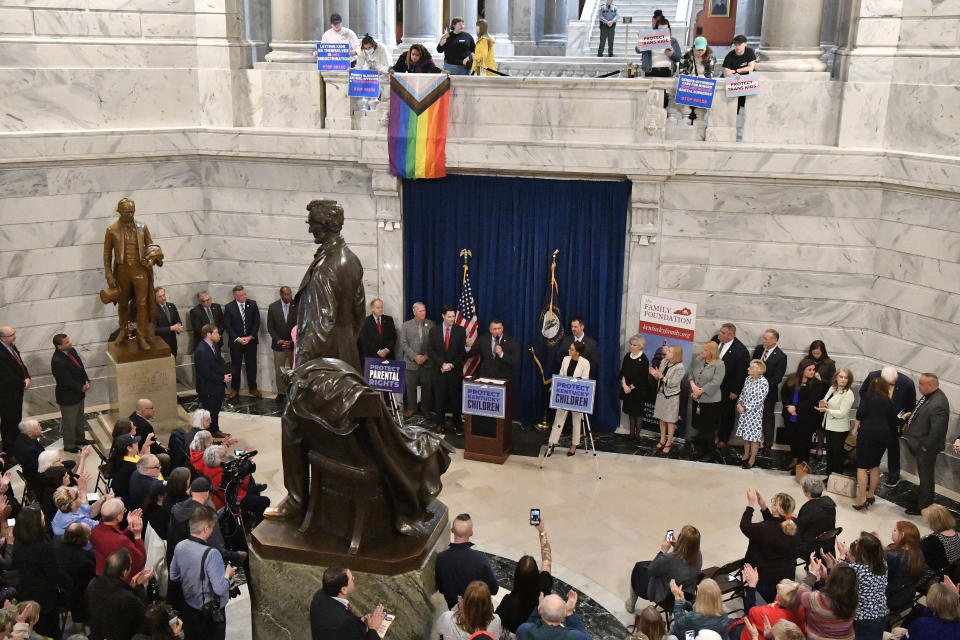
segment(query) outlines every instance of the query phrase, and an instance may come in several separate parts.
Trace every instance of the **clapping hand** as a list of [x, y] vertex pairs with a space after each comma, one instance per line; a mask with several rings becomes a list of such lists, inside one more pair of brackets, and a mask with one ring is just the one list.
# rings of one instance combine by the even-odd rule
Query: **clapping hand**
[[767, 510], [767, 505], [765, 500], [759, 490], [756, 490], [756, 495], [757, 503], [761, 510]]
[[0, 495], [0, 518], [4, 527], [6, 526], [6, 520], [12, 510], [11, 506], [10, 506], [6, 495]]
[[127, 518], [128, 525], [127, 529], [136, 536], [140, 535], [143, 531], [142, 510], [139, 508], [128, 513]]
[[956, 583], [951, 579], [949, 575], [944, 575], [943, 584], [953, 592], [956, 593], [960, 593], [960, 589]]
[[676, 600], [681, 601], [681, 602], [685, 600], [683, 591], [681, 587], [677, 583], [675, 579], [671, 579], [670, 584], [670, 589]]
[[838, 539], [836, 542], [837, 554], [837, 558], [841, 558], [848, 561], [851, 560], [847, 545], [843, 541]]
[[757, 508], [757, 501], [756, 490], [747, 488], [747, 496], [748, 506], [753, 508]]
[[825, 580], [827, 576], [827, 569], [816, 555], [816, 552], [811, 552], [809, 567], [809, 572], [822, 580]]
[[153, 568], [145, 568], [132, 577], [129, 582], [130, 586], [134, 588], [147, 584], [152, 576], [153, 572]]
[[826, 568], [831, 570], [836, 566], [837, 562], [836, 557], [828, 552], [826, 552], [821, 549], [821, 554], [823, 557], [823, 563], [826, 567]]
[[362, 618], [368, 629], [376, 631], [382, 624], [386, 616], [385, 610], [382, 604], [378, 604], [376, 608], [373, 611]]
[[758, 570], [748, 563], [745, 563], [743, 569], [743, 579], [746, 585], [755, 589], [759, 580]]
[[572, 589], [568, 591], [568, 593], [565, 608], [565, 618], [573, 615], [578, 598], [577, 592]]
[[759, 633], [755, 625], [745, 616], [743, 619], [744, 629], [748, 634], [751, 640], [759, 640]]

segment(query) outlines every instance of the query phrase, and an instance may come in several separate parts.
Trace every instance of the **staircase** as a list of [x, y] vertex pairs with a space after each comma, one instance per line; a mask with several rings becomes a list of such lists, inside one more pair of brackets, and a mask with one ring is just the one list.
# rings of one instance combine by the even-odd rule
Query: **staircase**
[[[683, 47], [686, 25], [679, 22], [686, 20], [686, 16], [676, 19], [678, 5], [683, 4], [677, 0], [662, 2], [651, 0], [614, 0], [614, 4], [618, 8], [620, 19], [617, 25], [614, 41], [614, 57], [640, 57], [634, 51], [638, 31], [651, 29], [651, 16], [656, 9], [661, 9], [664, 15], [671, 23], [673, 35]], [[596, 55], [600, 40], [599, 19], [591, 27], [589, 42], [589, 53]], [[621, 21], [624, 16], [633, 17], [633, 22], [627, 26]]]

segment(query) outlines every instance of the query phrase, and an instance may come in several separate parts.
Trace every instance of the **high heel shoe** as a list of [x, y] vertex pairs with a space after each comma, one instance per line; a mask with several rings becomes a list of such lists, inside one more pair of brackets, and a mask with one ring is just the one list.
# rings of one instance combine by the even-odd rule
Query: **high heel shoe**
[[569, 450], [568, 451], [566, 455], [569, 457], [570, 456], [574, 456], [576, 452], [576, 445]]
[[672, 442], [667, 444], [660, 450], [660, 455], [665, 456], [669, 455], [670, 452], [672, 447]]
[[553, 453], [554, 449], [554, 444], [549, 444], [546, 451], [545, 457], [551, 457]]
[[654, 447], [654, 451], [658, 451], [662, 450], [665, 444], [665, 442], [661, 441]]
[[852, 508], [858, 511], [862, 511], [867, 509], [870, 505], [869, 498], [868, 500], [861, 504], [856, 504], [852, 505]]
[[872, 505], [875, 503], [876, 499], [875, 497], [870, 497], [866, 498], [866, 504], [871, 505]]

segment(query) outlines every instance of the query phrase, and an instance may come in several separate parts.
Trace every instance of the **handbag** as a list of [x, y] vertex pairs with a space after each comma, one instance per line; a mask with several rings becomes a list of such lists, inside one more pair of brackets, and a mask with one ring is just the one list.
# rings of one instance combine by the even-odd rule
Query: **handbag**
[[803, 478], [811, 473], [811, 469], [809, 465], [805, 462], [799, 462], [796, 467], [796, 474], [795, 479], [798, 484], [802, 483]]
[[846, 437], [843, 446], [844, 455], [849, 459], [854, 460], [856, 459], [857, 442], [857, 437], [855, 433], [851, 431]]
[[852, 498], [856, 496], [856, 492], [857, 486], [855, 478], [835, 473], [831, 473], [827, 483], [827, 491], [834, 494]]

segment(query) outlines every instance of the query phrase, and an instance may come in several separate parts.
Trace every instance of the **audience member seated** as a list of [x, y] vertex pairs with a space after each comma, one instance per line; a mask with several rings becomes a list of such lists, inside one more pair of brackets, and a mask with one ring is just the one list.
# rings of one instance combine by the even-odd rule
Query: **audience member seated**
[[161, 474], [161, 464], [158, 457], [149, 453], [140, 457], [136, 465], [136, 471], [131, 475], [127, 499], [124, 502], [129, 510], [142, 508], [145, 499], [155, 486], [163, 485], [163, 478]]
[[658, 608], [654, 605], [649, 605], [639, 614], [635, 618], [636, 622], [635, 629], [635, 634], [641, 634], [648, 640], [664, 640], [667, 634], [667, 628], [666, 623]]
[[533, 611], [529, 619], [518, 628], [517, 636], [518, 640], [590, 640], [590, 637], [575, 609], [578, 598], [576, 591], [570, 590], [566, 602], [558, 595], [552, 594], [546, 595], [541, 599], [537, 609]]
[[12, 448], [12, 454], [20, 465], [28, 485], [35, 483], [38, 470], [38, 459], [44, 448], [39, 440], [42, 430], [38, 420], [27, 419], [20, 422], [18, 426], [20, 432], [14, 441]]
[[212, 420], [210, 412], [204, 409], [199, 409], [191, 413], [191, 428], [186, 434], [186, 443], [192, 443], [197, 433], [204, 431], [208, 432], [214, 439], [221, 439], [223, 445], [230, 447], [237, 443], [237, 439], [232, 437], [231, 434], [220, 431], [215, 432], [209, 430], [212, 425]]
[[833, 539], [823, 545], [817, 541], [817, 537], [825, 532], [836, 528], [836, 504], [829, 496], [823, 495], [824, 489], [823, 481], [809, 473], [803, 479], [801, 483], [803, 493], [807, 500], [800, 508], [796, 518], [797, 531], [796, 536], [798, 557], [806, 559], [812, 551], [820, 551], [821, 546], [825, 552], [834, 553], [836, 544]]
[[60, 589], [70, 592], [72, 585], [69, 577], [58, 564], [53, 543], [49, 540], [42, 512], [36, 506], [30, 506], [21, 510], [14, 529], [13, 568], [19, 576], [19, 585], [17, 589], [17, 600], [35, 600], [40, 606], [40, 618], [35, 628], [38, 633], [53, 638], [60, 637], [59, 616]]
[[142, 453], [149, 452], [161, 458], [161, 464], [169, 464], [170, 460], [166, 450], [157, 440], [155, 430], [149, 419], [154, 418], [155, 411], [153, 402], [149, 399], [140, 399], [136, 402], [135, 411], [128, 417], [135, 430], [135, 434], [143, 443], [152, 433], [153, 437], [150, 440], [149, 448]]
[[34, 494], [43, 512], [46, 522], [51, 522], [57, 512], [54, 495], [58, 488], [75, 484], [72, 476], [66, 469], [60, 457], [60, 450], [49, 450], [40, 455], [38, 467], [39, 472], [33, 487]]
[[670, 581], [670, 589], [674, 597], [674, 622], [669, 634], [682, 639], [688, 631], [696, 632], [706, 629], [716, 632], [722, 639], [727, 640], [730, 621], [723, 608], [722, 596], [719, 586], [715, 580], [709, 578], [701, 581], [697, 588], [696, 599], [692, 607], [685, 599], [685, 594], [675, 580]]
[[494, 612], [490, 593], [486, 583], [478, 580], [470, 583], [467, 587], [463, 596], [459, 597], [457, 606], [453, 609], [442, 613], [435, 622], [430, 636], [431, 640], [468, 640], [478, 631], [487, 631], [496, 638], [500, 638], [504, 632], [499, 616]]
[[637, 596], [653, 603], [663, 603], [671, 595], [670, 588], [671, 579], [681, 583], [699, 574], [702, 566], [702, 556], [700, 552], [700, 531], [691, 525], [684, 525], [674, 542], [669, 534], [665, 536], [658, 553], [652, 561], [642, 561], [635, 564], [632, 572], [630, 593], [625, 605], [627, 612], [633, 613]]
[[89, 545], [91, 530], [90, 526], [83, 522], [76, 521], [67, 526], [60, 543], [56, 548], [57, 554], [57, 559], [62, 570], [70, 579], [71, 589], [66, 595], [66, 600], [71, 616], [71, 622], [75, 625], [82, 625], [88, 621], [88, 613], [85, 596], [87, 586], [95, 576], [95, 557]]
[[449, 608], [453, 607], [468, 585], [475, 580], [481, 580], [487, 584], [492, 595], [496, 595], [499, 589], [498, 582], [488, 561], [484, 554], [471, 548], [474, 544], [469, 540], [473, 533], [472, 520], [467, 513], [457, 515], [450, 529], [454, 539], [448, 548], [436, 556], [435, 573], [437, 590], [442, 594]]
[[919, 583], [927, 569], [921, 546], [919, 530], [912, 522], [900, 520], [896, 524], [892, 533], [891, 544], [886, 548], [885, 558], [888, 570], [887, 591], [887, 606], [891, 613], [901, 612], [910, 608]]
[[806, 640], [807, 636], [799, 626], [794, 623], [787, 620], [780, 620], [771, 627], [768, 634], [763, 631], [764, 627], [757, 628], [753, 623], [748, 621], [745, 631], [747, 635], [743, 637], [752, 640], [759, 640], [760, 637], [770, 638], [773, 640]]
[[87, 587], [86, 600], [90, 618], [89, 623], [91, 629], [90, 640], [125, 640], [133, 637], [141, 628], [147, 608], [146, 592], [144, 586], [149, 580], [152, 574], [152, 568], [133, 573], [131, 554], [123, 547], [110, 553], [105, 560], [103, 574], [95, 577]]
[[[759, 576], [757, 591], [765, 601], [772, 602], [776, 595], [776, 586], [782, 579], [793, 579], [796, 574], [796, 540], [797, 524], [791, 519], [795, 504], [793, 497], [781, 492], [774, 496], [769, 510], [763, 497], [757, 490], [747, 489], [748, 504], [741, 519], [740, 528], [749, 541], [744, 560], [757, 569]], [[752, 523], [754, 511], [759, 504], [763, 520], [758, 523]]]
[[392, 68], [392, 71], [400, 73], [440, 73], [441, 69], [436, 66], [428, 50], [422, 44], [413, 44], [408, 51], [401, 54], [396, 63]]
[[118, 438], [123, 435], [130, 435], [135, 437], [140, 444], [139, 448], [137, 452], [137, 457], [141, 456], [149, 452], [155, 438], [155, 434], [143, 436], [137, 433], [136, 427], [130, 420], [122, 419], [116, 421], [112, 433], [113, 444], [111, 448], [111, 454], [116, 447]]
[[132, 640], [176, 640], [182, 637], [183, 621], [178, 617], [177, 612], [164, 603], [156, 603], [147, 608], [140, 631]]
[[[168, 565], [172, 560], [175, 548], [180, 541], [187, 539], [190, 535], [190, 519], [194, 512], [201, 507], [207, 505], [210, 500], [211, 483], [206, 477], [200, 476], [192, 481], [190, 485], [190, 499], [181, 501], [172, 507], [167, 534], [167, 549], [166, 554]], [[227, 548], [220, 527], [216, 526], [207, 541], [208, 545], [217, 549], [225, 562], [240, 566], [246, 559], [248, 554], [244, 551], [236, 551]]]
[[[828, 574], [826, 566], [817, 558], [815, 554], [811, 554], [808, 573], [799, 590], [800, 601], [805, 613], [807, 638], [828, 640], [826, 639], [849, 640], [854, 637], [853, 625], [859, 601], [856, 572], [851, 567], [844, 565], [837, 566]], [[821, 590], [811, 590], [819, 580], [825, 583]]]
[[[879, 539], [871, 533], [862, 532], [859, 538], [851, 544], [848, 551], [842, 542], [838, 542], [838, 559], [844, 559], [857, 574], [859, 601], [854, 623], [854, 630], [856, 637], [866, 640], [880, 640], [886, 627], [887, 615], [886, 591], [887, 587], [887, 569], [884, 556], [884, 550]], [[827, 558], [828, 568], [831, 563], [829, 554]]]
[[214, 444], [213, 437], [209, 431], [201, 430], [196, 433], [190, 441], [189, 448], [189, 462], [194, 472], [194, 476], [201, 474], [199, 470], [203, 465], [203, 455], [206, 449]]
[[140, 446], [137, 437], [129, 434], [119, 436], [114, 444], [108, 463], [110, 470], [109, 474], [111, 479], [110, 487], [114, 494], [125, 503], [129, 498], [129, 488], [131, 479], [136, 470], [140, 455]]
[[177, 504], [190, 498], [188, 492], [191, 479], [190, 471], [184, 467], [173, 468], [165, 486], [161, 485], [162, 491], [157, 491], [157, 487], [148, 497], [143, 508], [144, 514], [149, 524], [161, 539], [166, 540], [172, 508]]
[[921, 546], [926, 564], [931, 570], [939, 574], [944, 572], [952, 565], [960, 560], [960, 537], [955, 530], [956, 524], [954, 517], [946, 508], [940, 505], [934, 504], [923, 509], [922, 515], [932, 532], [921, 540]]
[[[201, 465], [196, 469], [210, 480], [212, 488], [211, 496], [216, 509], [224, 508], [226, 494], [222, 485], [223, 479], [223, 465], [228, 459], [228, 453], [226, 447], [219, 445], [210, 445], [204, 452]], [[265, 496], [260, 495], [260, 491], [266, 487], [252, 483], [252, 476], [248, 476], [241, 479], [237, 492], [237, 501], [241, 509], [254, 515], [257, 523], [262, 520], [264, 511], [270, 506], [270, 500]]]
[[94, 529], [91, 534], [91, 542], [96, 559], [97, 576], [103, 573], [107, 557], [116, 550], [124, 548], [130, 553], [132, 572], [137, 575], [144, 567], [146, 560], [145, 547], [142, 538], [143, 525], [141, 511], [137, 510], [132, 511], [127, 514], [127, 526], [124, 530], [120, 528], [124, 517], [125, 509], [122, 501], [118, 497], [105, 501], [101, 509], [101, 524]]
[[[960, 598], [955, 590], [944, 583], [934, 583], [926, 593], [926, 605], [924, 614], [912, 622], [909, 627], [909, 640], [960, 640]], [[906, 630], [897, 627], [891, 635], [895, 638], [901, 638], [906, 636]]]
[[385, 618], [385, 610], [379, 603], [372, 613], [359, 617], [353, 612], [348, 600], [355, 590], [354, 576], [350, 570], [336, 565], [325, 570], [322, 577], [322, 587], [314, 594], [310, 607], [310, 623], [312, 640], [379, 640], [377, 630]]
[[801, 629], [805, 629], [805, 613], [800, 604], [799, 595], [799, 584], [792, 580], [781, 580], [777, 587], [777, 596], [773, 603], [758, 605], [756, 587], [758, 580], [758, 574], [755, 568], [745, 563], [743, 570], [743, 580], [745, 585], [744, 602], [745, 617], [732, 626], [729, 634], [731, 640], [752, 640], [751, 625], [763, 631], [766, 619], [772, 626], [781, 620], [786, 620], [796, 625]]
[[51, 526], [54, 536], [62, 536], [70, 523], [79, 522], [86, 524], [92, 531], [99, 523], [98, 519], [103, 503], [107, 500], [115, 497], [110, 493], [101, 497], [91, 505], [87, 499], [87, 486], [89, 482], [89, 475], [83, 472], [79, 478], [76, 487], [62, 486], [55, 491], [53, 496], [57, 511], [52, 520]]
[[523, 556], [518, 562], [515, 570], [512, 591], [504, 597], [496, 610], [504, 629], [515, 634], [519, 626], [529, 618], [530, 613], [537, 608], [540, 593], [547, 594], [552, 593], [553, 579], [551, 574], [552, 566], [552, 552], [542, 516], [536, 528], [538, 532], [541, 552], [541, 564], [538, 570], [536, 560], [530, 555]]

